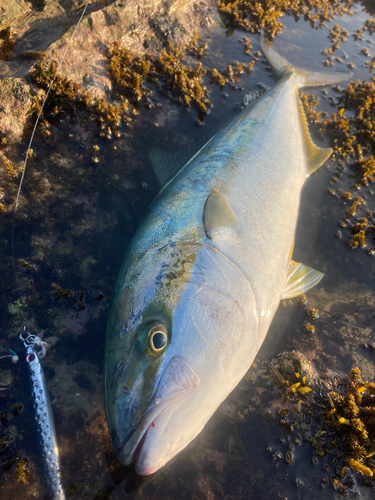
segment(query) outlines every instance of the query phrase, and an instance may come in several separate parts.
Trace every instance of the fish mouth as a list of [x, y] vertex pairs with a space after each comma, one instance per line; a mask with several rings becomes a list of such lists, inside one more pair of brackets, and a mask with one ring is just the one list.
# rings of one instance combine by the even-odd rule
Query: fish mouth
[[145, 443], [149, 449], [153, 440], [163, 434], [168, 421], [174, 411], [197, 390], [200, 382], [198, 375], [185, 360], [175, 355], [170, 361], [163, 373], [156, 390], [148, 405], [142, 418], [134, 432], [124, 444], [119, 454], [119, 459], [125, 465], [129, 465], [136, 460], [136, 472], [143, 475], [151, 474], [161, 467], [168, 459], [161, 458], [157, 464], [144, 466], [147, 461], [147, 449], [145, 452]]

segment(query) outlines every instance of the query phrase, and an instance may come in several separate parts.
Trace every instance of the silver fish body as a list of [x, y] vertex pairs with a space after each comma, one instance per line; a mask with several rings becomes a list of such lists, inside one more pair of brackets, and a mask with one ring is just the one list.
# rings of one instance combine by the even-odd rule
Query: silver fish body
[[47, 384], [37, 352], [33, 345], [25, 345], [26, 349], [26, 360], [30, 374], [32, 386], [32, 394], [34, 398], [35, 417], [38, 424], [43, 452], [45, 459], [46, 474], [51, 491], [53, 500], [65, 500], [65, 495], [61, 483], [60, 466], [59, 455], [51, 405]]
[[281, 299], [295, 296], [315, 285], [323, 275], [291, 260], [301, 190], [308, 175], [329, 157], [331, 151], [318, 148], [312, 143], [297, 92], [300, 86], [345, 80], [349, 75], [310, 73], [294, 68], [269, 45], [263, 48], [280, 79], [277, 84], [230, 122], [191, 159], [165, 186], [144, 218], [129, 246], [117, 280], [108, 321], [105, 366], [106, 412], [112, 439], [121, 461], [126, 464], [136, 461], [136, 469], [141, 475], [155, 472], [180, 451], [199, 433], [213, 413], [246, 373], [262, 343]]

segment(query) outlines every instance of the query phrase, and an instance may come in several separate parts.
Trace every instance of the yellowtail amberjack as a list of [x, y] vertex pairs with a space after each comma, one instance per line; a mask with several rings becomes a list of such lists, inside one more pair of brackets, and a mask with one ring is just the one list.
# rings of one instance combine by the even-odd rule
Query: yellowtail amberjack
[[280, 300], [297, 296], [317, 284], [323, 274], [291, 260], [301, 190], [308, 176], [330, 157], [331, 150], [317, 147], [310, 137], [304, 112], [298, 97], [298, 87], [334, 83], [347, 79], [350, 75], [342, 73], [325, 74], [297, 69], [278, 54], [271, 43], [262, 40], [263, 50], [279, 79], [278, 83], [234, 118], [177, 172], [179, 161], [159, 152], [152, 153], [156, 173], [164, 186], [141, 223], [128, 248], [116, 283], [108, 322], [105, 361], [106, 412], [111, 436], [120, 460], [126, 465], [136, 460], [136, 472], [146, 475], [155, 472], [185, 447], [202, 429], [211, 416], [248, 370], [266, 335]]

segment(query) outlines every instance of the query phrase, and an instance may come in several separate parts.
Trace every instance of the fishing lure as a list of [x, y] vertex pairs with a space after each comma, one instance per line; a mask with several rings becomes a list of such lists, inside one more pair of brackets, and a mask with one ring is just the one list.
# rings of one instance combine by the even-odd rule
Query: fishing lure
[[41, 438], [41, 442], [45, 458], [48, 480], [54, 500], [65, 500], [65, 495], [61, 484], [61, 480], [59, 456], [54, 424], [51, 404], [46, 381], [40, 361], [46, 355], [48, 344], [35, 335], [30, 334], [29, 332], [23, 331], [19, 336], [26, 349], [26, 361], [28, 365], [31, 377], [32, 385], [32, 394], [35, 399], [36, 419], [38, 422]]

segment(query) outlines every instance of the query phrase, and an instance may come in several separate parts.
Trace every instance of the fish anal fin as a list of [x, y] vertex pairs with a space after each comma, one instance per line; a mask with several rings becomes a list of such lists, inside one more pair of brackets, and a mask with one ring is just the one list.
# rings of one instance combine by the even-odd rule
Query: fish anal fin
[[332, 149], [328, 148], [321, 148], [315, 145], [311, 137], [308, 126], [307, 120], [303, 106], [300, 100], [298, 100], [299, 114], [305, 147], [307, 163], [307, 176], [309, 175], [319, 168], [324, 162], [328, 160], [332, 153]]
[[287, 278], [281, 295], [281, 299], [290, 299], [306, 292], [320, 282], [324, 275], [324, 274], [309, 267], [291, 260], [289, 265]]
[[213, 239], [216, 233], [220, 232], [221, 233], [226, 232], [226, 233], [235, 235], [238, 231], [238, 220], [236, 215], [228, 202], [222, 193], [218, 190], [214, 188], [210, 192], [206, 200], [203, 212], [203, 223], [205, 234], [209, 239]]

